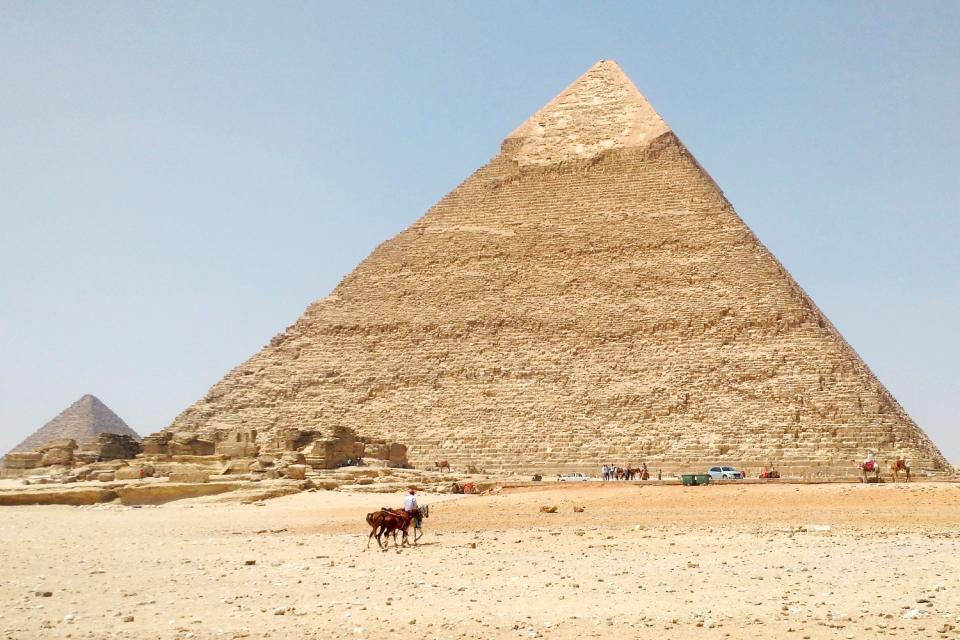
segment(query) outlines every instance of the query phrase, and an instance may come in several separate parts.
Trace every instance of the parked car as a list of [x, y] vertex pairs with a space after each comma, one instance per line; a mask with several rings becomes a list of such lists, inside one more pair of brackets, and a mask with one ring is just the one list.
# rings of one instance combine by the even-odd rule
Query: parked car
[[560, 482], [575, 481], [573, 482], [582, 481], [588, 481], [589, 477], [584, 474], [580, 472], [571, 472], [573, 473], [562, 474], [558, 475], [557, 480]]
[[743, 472], [729, 466], [713, 466], [708, 471], [709, 476], [713, 479], [742, 479], [745, 477]]

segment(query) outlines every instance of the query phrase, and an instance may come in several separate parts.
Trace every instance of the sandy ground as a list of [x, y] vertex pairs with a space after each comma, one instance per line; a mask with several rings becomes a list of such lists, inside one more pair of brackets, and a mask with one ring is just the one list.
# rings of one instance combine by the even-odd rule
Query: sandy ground
[[[405, 636], [419, 638], [875, 638], [960, 638], [960, 484], [914, 484], [904, 485], [769, 485], [692, 487], [615, 485], [551, 486], [487, 496], [421, 496], [433, 508], [419, 546], [401, 552], [366, 549], [365, 513], [401, 497], [319, 491], [281, 498], [256, 506], [201, 499], [143, 508], [115, 507], [0, 507], [0, 546], [3, 564], [0, 586], [0, 638], [356, 638]], [[557, 505], [557, 514], [540, 514], [540, 505]]]

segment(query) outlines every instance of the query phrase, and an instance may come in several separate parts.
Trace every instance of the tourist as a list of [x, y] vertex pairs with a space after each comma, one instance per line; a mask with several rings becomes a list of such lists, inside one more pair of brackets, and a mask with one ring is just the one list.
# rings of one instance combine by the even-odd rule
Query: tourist
[[420, 524], [419, 509], [416, 498], [416, 489], [410, 488], [407, 495], [404, 500], [404, 510], [408, 515], [410, 517], [415, 520], [415, 528], [420, 529]]

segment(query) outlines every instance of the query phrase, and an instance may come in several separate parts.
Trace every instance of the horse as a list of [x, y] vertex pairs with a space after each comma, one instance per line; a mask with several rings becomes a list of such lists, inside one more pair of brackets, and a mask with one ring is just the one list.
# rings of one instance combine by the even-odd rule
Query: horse
[[435, 465], [438, 471], [443, 471], [444, 467], [449, 473], [451, 469], [450, 464], [447, 460], [435, 461]]
[[898, 482], [899, 474], [900, 472], [904, 472], [906, 477], [906, 481], [910, 482], [910, 467], [906, 460], [901, 457], [894, 461], [891, 465], [891, 472], [894, 482]]
[[423, 534], [421, 525], [423, 519], [429, 517], [429, 505], [424, 505], [413, 512], [407, 512], [400, 509], [392, 510], [400, 519], [393, 527], [389, 527], [390, 523], [384, 533], [388, 536], [392, 533], [396, 549], [397, 545], [396, 534], [399, 530], [402, 534], [402, 541], [400, 547], [409, 545], [408, 532], [411, 522], [415, 523], [415, 527], [413, 544], [416, 544]]
[[[422, 520], [429, 517], [429, 505], [424, 505], [414, 512], [413, 513], [413, 521], [415, 522], [415, 526], [413, 543], [416, 544], [419, 539], [423, 536], [422, 527]], [[404, 536], [406, 536], [406, 532], [404, 532]]]
[[384, 519], [389, 512], [385, 507], [379, 511], [366, 514], [366, 523], [371, 527], [371, 531], [368, 537], [367, 549], [369, 549], [369, 545], [372, 538], [376, 536], [378, 544], [378, 547], [382, 548], [382, 544], [380, 539], [383, 529], [383, 523]]
[[878, 461], [874, 460], [870, 460], [861, 463], [858, 465], [862, 475], [863, 481], [865, 484], [867, 481], [867, 473], [874, 473], [877, 481], [880, 479], [880, 465]]
[[407, 545], [407, 529], [411, 520], [411, 516], [402, 510], [393, 510], [385, 507], [380, 510], [366, 515], [366, 522], [372, 528], [368, 537], [367, 550], [371, 539], [376, 536], [379, 548], [386, 550], [389, 546], [389, 537], [382, 544], [380, 536], [389, 536], [392, 532], [396, 549], [397, 545], [396, 532], [399, 528], [403, 533], [403, 545]]

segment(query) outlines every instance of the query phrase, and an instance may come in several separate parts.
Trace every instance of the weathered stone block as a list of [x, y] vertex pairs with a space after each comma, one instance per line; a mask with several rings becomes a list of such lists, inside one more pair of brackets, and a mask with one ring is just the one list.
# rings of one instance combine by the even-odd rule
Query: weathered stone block
[[406, 445], [398, 443], [392, 443], [389, 447], [389, 452], [387, 458], [391, 463], [401, 466], [407, 466], [407, 449]]
[[32, 469], [41, 466], [43, 455], [37, 452], [13, 452], [7, 454], [4, 458], [4, 466], [9, 469]]
[[193, 437], [186, 441], [179, 440], [175, 437], [168, 445], [167, 450], [170, 455], [210, 456], [216, 454], [216, 444], [211, 441], [203, 440]]
[[287, 451], [282, 454], [282, 460], [287, 463], [292, 464], [301, 465], [305, 464], [305, 456], [303, 453], [295, 451]]
[[217, 454], [224, 455], [233, 458], [249, 458], [258, 456], [260, 451], [259, 445], [248, 442], [218, 442], [215, 448]]
[[304, 465], [289, 465], [285, 470], [285, 475], [288, 479], [297, 480], [304, 480], [306, 477], [306, 471], [307, 467]]
[[73, 463], [73, 452], [69, 449], [54, 448], [46, 451], [42, 454], [41, 466], [65, 465], [69, 465]]
[[209, 471], [197, 469], [176, 469], [169, 475], [169, 482], [176, 483], [204, 483], [208, 482], [211, 475]]
[[127, 434], [100, 433], [94, 438], [83, 443], [74, 457], [82, 461], [99, 461], [132, 459], [141, 452], [141, 443]]
[[154, 474], [154, 467], [147, 465], [134, 465], [117, 469], [115, 473], [115, 478], [118, 480], [127, 480], [142, 479], [148, 477], [152, 477]]

